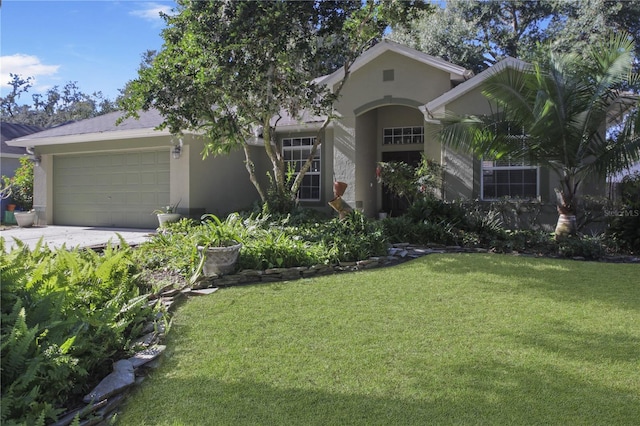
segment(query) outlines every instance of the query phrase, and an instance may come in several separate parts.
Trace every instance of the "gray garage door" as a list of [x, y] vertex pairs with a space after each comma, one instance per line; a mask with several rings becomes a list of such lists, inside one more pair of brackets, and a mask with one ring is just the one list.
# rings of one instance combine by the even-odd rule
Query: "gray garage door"
[[62, 155], [54, 157], [53, 188], [53, 223], [59, 225], [153, 228], [157, 227], [157, 220], [152, 211], [168, 204], [169, 200], [169, 150], [159, 151], [125, 152], [104, 154]]

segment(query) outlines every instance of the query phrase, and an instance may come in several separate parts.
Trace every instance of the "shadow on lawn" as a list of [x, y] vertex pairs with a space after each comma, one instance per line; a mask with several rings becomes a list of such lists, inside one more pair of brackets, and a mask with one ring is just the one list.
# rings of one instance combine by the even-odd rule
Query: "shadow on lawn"
[[[189, 424], [206, 425], [429, 425], [467, 424], [539, 424], [554, 425], [575, 424], [594, 425], [613, 424], [618, 425], [633, 424], [640, 416], [638, 394], [631, 391], [599, 386], [593, 382], [587, 382], [552, 368], [522, 368], [495, 362], [490, 365], [454, 365], [443, 382], [443, 375], [418, 375], [409, 379], [433, 397], [426, 401], [357, 395], [346, 393], [329, 393], [313, 389], [280, 388], [264, 383], [243, 380], [233, 383], [227, 383], [194, 374], [191, 379], [164, 378], [153, 383], [153, 387], [165, 387], [161, 394], [173, 396], [168, 400], [141, 401], [145, 406], [129, 407], [138, 420], [136, 424], [159, 425]], [[125, 416], [123, 424], [130, 424]]]
[[561, 301], [583, 302], [588, 301], [598, 301], [614, 305], [619, 308], [640, 310], [640, 287], [638, 281], [639, 265], [631, 264], [619, 264], [577, 261], [560, 259], [544, 259], [495, 254], [448, 254], [444, 255], [430, 255], [398, 267], [423, 268], [448, 275], [484, 274], [477, 282], [490, 281], [492, 276], [496, 277], [497, 281], [510, 283], [513, 291], [531, 290], [542, 296]]
[[640, 338], [621, 331], [612, 331], [608, 333], [597, 333], [577, 330], [569, 324], [559, 320], [546, 325], [542, 333], [540, 329], [515, 333], [508, 335], [517, 343], [528, 348], [537, 348], [546, 352], [582, 362], [603, 363], [635, 363], [640, 366]]

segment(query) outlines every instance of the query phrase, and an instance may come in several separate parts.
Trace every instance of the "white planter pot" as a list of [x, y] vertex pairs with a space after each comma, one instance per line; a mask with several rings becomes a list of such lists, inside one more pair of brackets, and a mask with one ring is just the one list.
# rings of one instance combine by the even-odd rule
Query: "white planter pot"
[[210, 247], [206, 248], [198, 245], [198, 251], [201, 256], [205, 256], [205, 260], [203, 266], [203, 274], [208, 277], [218, 275], [228, 274], [234, 271], [242, 244], [238, 243], [237, 245], [222, 247]]
[[181, 216], [180, 214], [176, 213], [158, 213], [157, 216], [160, 228], [161, 227], [163, 227], [165, 223], [175, 222], [179, 220]]
[[34, 225], [36, 217], [36, 211], [21, 212], [15, 211], [14, 216], [19, 227], [30, 227]]
[[378, 218], [381, 220], [386, 219], [387, 217], [387, 213], [385, 212], [379, 212], [378, 214]]

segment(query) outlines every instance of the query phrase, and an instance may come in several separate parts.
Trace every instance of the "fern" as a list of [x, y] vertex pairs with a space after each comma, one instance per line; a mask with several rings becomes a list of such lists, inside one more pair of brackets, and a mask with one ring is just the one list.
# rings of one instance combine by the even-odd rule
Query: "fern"
[[3, 417], [14, 418], [23, 416], [28, 413], [29, 407], [39, 396], [39, 388], [37, 381], [42, 365], [42, 360], [37, 351], [36, 339], [38, 335], [37, 327], [28, 328], [26, 320], [26, 312], [19, 299], [14, 306], [11, 315], [7, 318], [3, 318], [3, 328], [9, 328], [8, 334], [3, 330], [1, 349], [2, 369], [2, 409]]
[[[0, 404], [2, 424], [43, 424], [53, 422], [64, 409], [65, 401], [82, 395], [88, 390], [87, 377], [98, 377], [109, 372], [109, 360], [128, 350], [127, 344], [140, 335], [143, 323], [152, 319], [157, 308], [148, 305], [137, 284], [137, 269], [131, 258], [131, 250], [121, 242], [122, 249], [110, 246], [102, 254], [80, 249], [52, 251], [39, 242], [32, 251], [19, 241], [15, 249], [0, 258], [1, 310], [2, 321], [1, 352], [1, 371], [2, 393]], [[4, 240], [0, 239], [0, 248], [4, 247]]]

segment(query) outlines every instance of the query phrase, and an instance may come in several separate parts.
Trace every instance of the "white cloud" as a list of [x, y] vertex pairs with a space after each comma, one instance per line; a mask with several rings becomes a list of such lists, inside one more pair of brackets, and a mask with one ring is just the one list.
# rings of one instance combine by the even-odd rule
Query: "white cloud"
[[150, 2], [148, 3], [143, 3], [141, 9], [137, 9], [130, 12], [131, 15], [153, 22], [161, 22], [162, 20], [160, 13], [171, 14], [172, 7], [167, 4], [163, 4]]
[[50, 76], [57, 73], [61, 65], [46, 65], [42, 63], [38, 57], [32, 55], [20, 54], [13, 54], [15, 55], [3, 56], [0, 57], [0, 87], [10, 87], [9, 82], [11, 79], [10, 74], [16, 74], [24, 78], [32, 77], [34, 81], [39, 77], [44, 76]]

